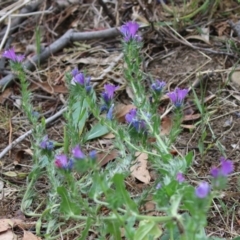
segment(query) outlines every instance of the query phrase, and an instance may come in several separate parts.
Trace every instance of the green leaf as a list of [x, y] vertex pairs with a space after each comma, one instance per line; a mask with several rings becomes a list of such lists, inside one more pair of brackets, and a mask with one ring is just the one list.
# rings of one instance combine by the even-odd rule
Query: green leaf
[[146, 220], [142, 220], [139, 225], [139, 227], [136, 232], [134, 238], [134, 240], [142, 240], [155, 239], [159, 238], [162, 234], [162, 230], [160, 230], [159, 226], [154, 221]]
[[83, 128], [84, 128], [86, 121], [88, 117], [88, 113], [89, 107], [88, 102], [84, 99], [82, 99], [76, 98], [76, 102], [74, 103], [73, 108], [74, 109], [72, 117], [73, 117], [73, 123], [74, 125], [79, 131], [81, 133]]
[[89, 229], [91, 226], [91, 224], [92, 222], [90, 217], [89, 216], [86, 223], [86, 227], [85, 228], [82, 232], [81, 238], [80, 236], [78, 239], [79, 240], [83, 240], [87, 239], [88, 235]]
[[81, 210], [80, 206], [75, 203], [71, 202], [71, 198], [68, 194], [67, 190], [62, 186], [58, 187], [57, 190], [58, 193], [61, 197], [60, 211], [64, 213], [68, 216], [71, 217], [69, 216], [79, 215], [81, 211]]
[[102, 125], [99, 123], [97, 123], [97, 124], [93, 126], [89, 132], [87, 132], [84, 139], [86, 140], [84, 141], [87, 141], [97, 138], [106, 134], [110, 131], [109, 130], [106, 126]]
[[128, 192], [125, 187], [124, 182], [124, 176], [121, 174], [115, 174], [113, 178], [113, 181], [115, 185], [116, 189], [116, 193], [121, 195], [121, 196], [123, 199], [123, 204], [127, 204], [125, 205], [130, 208], [133, 211], [137, 212], [137, 206], [135, 202], [131, 199]]
[[121, 226], [119, 222], [117, 221], [107, 221], [105, 222], [107, 227], [106, 232], [107, 233], [108, 233], [113, 237], [115, 237], [112, 239], [116, 240], [120, 240], [122, 239], [121, 237], [121, 233], [120, 228]]
[[187, 163], [187, 167], [189, 167], [191, 165], [193, 158], [193, 151], [190, 151], [185, 157], [185, 159]]

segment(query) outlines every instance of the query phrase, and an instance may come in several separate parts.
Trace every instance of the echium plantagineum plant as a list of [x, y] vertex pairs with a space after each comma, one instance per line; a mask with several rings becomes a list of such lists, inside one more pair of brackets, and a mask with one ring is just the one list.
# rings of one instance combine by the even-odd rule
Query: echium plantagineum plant
[[[63, 144], [53, 142], [41, 129], [41, 137], [36, 133], [38, 147], [33, 149], [40, 160], [35, 163], [30, 179], [31, 183], [24, 196], [22, 209], [27, 215], [39, 217], [38, 225], [36, 229], [37, 234], [41, 235], [41, 225], [44, 221], [49, 223], [44, 235], [44, 239], [56, 239], [56, 235], [63, 223], [69, 220], [76, 221], [76, 225], [72, 228], [61, 231], [61, 235], [68, 234], [78, 229], [80, 239], [87, 239], [89, 229], [94, 229], [99, 239], [106, 239], [109, 235], [111, 239], [122, 239], [123, 234], [126, 239], [141, 239], [200, 240], [209, 239], [205, 233], [204, 228], [207, 224], [207, 214], [213, 198], [218, 196], [219, 192], [226, 186], [228, 177], [234, 170], [233, 161], [221, 157], [219, 166], [212, 166], [209, 179], [193, 185], [188, 181], [188, 169], [193, 159], [193, 153], [189, 152], [186, 156], [171, 156], [171, 148], [181, 130], [181, 121], [185, 98], [188, 94], [188, 89], [177, 88], [167, 94], [165, 90], [166, 82], [157, 79], [152, 81], [149, 87], [149, 93], [144, 89], [145, 80], [141, 71], [142, 58], [140, 53], [143, 41], [139, 33], [139, 25], [135, 22], [128, 22], [120, 28], [123, 38], [124, 59], [126, 64], [124, 75], [134, 96], [133, 103], [135, 107], [128, 112], [125, 117], [125, 124], [120, 125], [115, 118], [114, 112], [116, 92], [120, 91], [120, 87], [111, 83], [104, 84], [102, 94], [97, 94], [91, 82], [91, 78], [76, 68], [66, 77], [69, 88], [68, 108], [65, 115], [66, 125], [64, 131]], [[149, 164], [159, 177], [147, 190], [137, 197], [130, 194], [125, 185], [125, 178], [131, 174], [130, 169], [135, 160], [135, 155], [140, 152], [147, 154]], [[96, 150], [86, 151], [84, 146], [86, 142], [111, 131], [115, 136], [114, 145], [119, 154], [114, 161], [109, 163], [102, 169], [99, 163]], [[174, 118], [172, 132], [166, 137], [161, 137], [159, 128], [161, 121], [157, 113], [163, 94], [168, 96], [173, 105]], [[39, 176], [45, 176], [49, 181], [50, 186], [46, 199], [41, 201], [41, 209], [45, 206], [44, 212], [40, 212], [40, 207], [35, 210], [31, 204], [34, 196], [32, 190]], [[20, 67], [24, 57], [17, 55], [12, 48], [9, 52], [5, 52], [3, 56], [10, 59], [17, 67], [21, 79], [25, 70]], [[147, 199], [151, 199], [155, 202], [157, 216], [152, 216], [141, 210]], [[98, 122], [86, 131], [86, 123], [89, 116], [93, 116]], [[30, 105], [29, 94], [26, 87], [26, 80], [22, 77], [23, 94], [27, 95], [25, 102]], [[34, 120], [35, 133], [39, 128]], [[107, 213], [103, 213], [102, 208], [107, 209]], [[55, 146], [62, 146], [58, 150]], [[35, 109], [30, 106], [31, 112]], [[44, 124], [44, 118], [40, 121]], [[150, 98], [145, 97], [150, 94]]]

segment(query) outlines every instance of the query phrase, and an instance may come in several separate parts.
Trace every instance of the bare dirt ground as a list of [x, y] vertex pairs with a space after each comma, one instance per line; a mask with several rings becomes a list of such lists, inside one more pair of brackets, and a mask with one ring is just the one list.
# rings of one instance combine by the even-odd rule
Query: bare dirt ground
[[[55, 114], [66, 103], [68, 90], [65, 81], [65, 74], [75, 67], [86, 71], [93, 79], [96, 89], [101, 90], [104, 83], [111, 82], [122, 85], [117, 97], [118, 103], [131, 104], [131, 95], [126, 87], [126, 82], [123, 76], [123, 60], [121, 56], [121, 37], [117, 30], [114, 35], [94, 38], [90, 34], [108, 29], [118, 27], [126, 21], [135, 20], [142, 26], [141, 31], [144, 43], [143, 54], [143, 71], [153, 78], [166, 80], [168, 91], [176, 86], [187, 87], [193, 86], [200, 101], [204, 102], [206, 114], [201, 114], [194, 103], [194, 93], [190, 94], [187, 102], [189, 107], [185, 111], [190, 111], [191, 118], [183, 122], [184, 128], [175, 146], [178, 151], [185, 153], [190, 150], [195, 152], [194, 171], [189, 172], [189, 180], [194, 182], [196, 176], [204, 179], [208, 177], [211, 166], [218, 164], [219, 158], [224, 152], [229, 159], [234, 160], [235, 172], [230, 179], [229, 187], [220, 198], [215, 200], [209, 213], [209, 221], [206, 229], [209, 234], [230, 239], [240, 235], [239, 180], [240, 130], [240, 74], [237, 69], [240, 54], [239, 35], [227, 21], [235, 23], [239, 19], [240, 9], [237, 1], [222, 1], [219, 5], [209, 0], [209, 8], [188, 18], [183, 17], [188, 15], [184, 10], [183, 1], [175, 1], [175, 9], [179, 12], [176, 16], [166, 12], [158, 1], [108, 1], [107, 5], [99, 1], [57, 1], [48, 1], [30, 2], [35, 8], [24, 8], [27, 13], [41, 11], [41, 13], [22, 17], [17, 23], [12, 22], [12, 28], [7, 34], [6, 42], [3, 38], [9, 24], [7, 16], [0, 24], [0, 41], [5, 41], [5, 49], [13, 45], [17, 52], [25, 54], [29, 63], [36, 52], [37, 26], [39, 26], [40, 39], [42, 49], [49, 46], [62, 36], [67, 30], [72, 29], [77, 32], [89, 33], [89, 37], [78, 41], [70, 41], [62, 47], [42, 59], [40, 64], [36, 62], [27, 71], [34, 106], [47, 118]], [[26, 178], [31, 169], [31, 136], [27, 136], [3, 156], [0, 161], [1, 171], [0, 184], [0, 218], [16, 218], [26, 220], [20, 209], [21, 198], [25, 188]], [[2, 92], [0, 96], [0, 152], [15, 140], [32, 128], [29, 124], [19, 106], [20, 96], [20, 87], [17, 79], [5, 80], [10, 73], [9, 65], [4, 59], [0, 59], [0, 84]], [[60, 117], [49, 124], [48, 133], [50, 138], [58, 141], [62, 140], [64, 123], [64, 118]], [[144, 184], [134, 179], [129, 179], [129, 191], [140, 192]], [[0, 4], [0, 9], [4, 10], [15, 1]], [[43, 179], [39, 188], [42, 192], [48, 185]], [[21, 228], [16, 228], [15, 234], [22, 236]], [[99, 147], [98, 141], [94, 141], [89, 143]], [[34, 224], [35, 219], [26, 219]], [[172, 7], [169, 0], [167, 6]], [[200, 143], [203, 148], [199, 150]]]

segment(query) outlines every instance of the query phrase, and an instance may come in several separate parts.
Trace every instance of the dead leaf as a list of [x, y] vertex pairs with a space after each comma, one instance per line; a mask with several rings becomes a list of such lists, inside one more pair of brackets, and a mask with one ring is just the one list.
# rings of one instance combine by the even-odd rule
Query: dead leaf
[[162, 118], [161, 122], [160, 135], [162, 136], [167, 135], [171, 132], [172, 126], [172, 121], [170, 117], [166, 116]]
[[114, 139], [115, 137], [115, 135], [114, 134], [110, 132], [111, 133], [107, 133], [107, 134], [103, 136], [103, 138], [108, 139]]
[[135, 109], [136, 107], [132, 104], [127, 105], [123, 104], [119, 104], [115, 106], [115, 119], [119, 122], [124, 123], [125, 121], [125, 116], [131, 109]]
[[23, 240], [40, 240], [42, 239], [38, 237], [31, 233], [32, 232], [26, 231], [24, 229], [24, 235], [22, 239]]
[[106, 152], [108, 151], [102, 153], [98, 153], [97, 156], [97, 162], [101, 165], [99, 166], [104, 166], [106, 164], [110, 161], [114, 160], [118, 155], [118, 151], [117, 150], [113, 150], [109, 152]]
[[189, 121], [196, 120], [200, 118], [201, 118], [201, 114], [195, 114], [191, 115], [188, 115], [184, 116], [182, 121], [184, 122]]
[[135, 163], [131, 168], [131, 175], [140, 181], [144, 183], [149, 184], [151, 179], [149, 172], [147, 169], [147, 163], [148, 155], [145, 153], [136, 152], [135, 156], [137, 156]]
[[5, 91], [1, 93], [0, 96], [0, 104], [4, 104], [6, 100], [7, 99], [11, 96], [12, 92], [12, 89], [8, 88], [4, 90]]
[[197, 128], [193, 125], [181, 124], [181, 127], [187, 129], [192, 130], [190, 129], [194, 129]]
[[41, 89], [46, 92], [50, 94], [59, 93], [68, 93], [68, 90], [66, 86], [64, 85], [57, 85], [53, 86], [49, 85], [49, 84], [46, 80], [45, 82], [39, 83], [35, 83], [35, 82], [30, 85], [29, 89], [31, 92], [36, 90]]
[[11, 231], [13, 230], [7, 230], [7, 231], [0, 234], [0, 240], [17, 240], [18, 239], [16, 235]]
[[9, 223], [9, 219], [0, 219], [0, 233], [4, 232], [11, 228], [11, 225]]
[[240, 69], [235, 69], [233, 73], [231, 74], [230, 75], [231, 80], [239, 86], [240, 84]]
[[132, 90], [128, 85], [126, 88], [126, 93], [128, 94], [129, 98], [132, 98], [130, 99], [134, 100], [134, 95]]

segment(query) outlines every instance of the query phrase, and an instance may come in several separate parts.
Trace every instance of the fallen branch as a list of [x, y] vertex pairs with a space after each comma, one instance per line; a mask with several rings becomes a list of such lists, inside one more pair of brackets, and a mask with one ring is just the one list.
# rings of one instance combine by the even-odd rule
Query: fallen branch
[[[39, 56], [37, 55], [33, 56], [30, 61], [28, 61], [23, 64], [24, 68], [28, 70], [32, 70], [35, 68], [35, 64], [40, 63], [47, 60], [48, 57], [62, 49], [70, 43], [76, 41], [81, 41], [94, 39], [105, 38], [112, 38], [117, 36], [121, 34], [117, 28], [110, 28], [110, 29], [98, 31], [88, 32], [75, 32], [71, 29], [69, 30], [61, 37], [44, 50]], [[0, 82], [0, 87], [2, 87], [7, 85], [11, 83], [16, 77], [14, 74], [9, 74], [1, 79]]]

